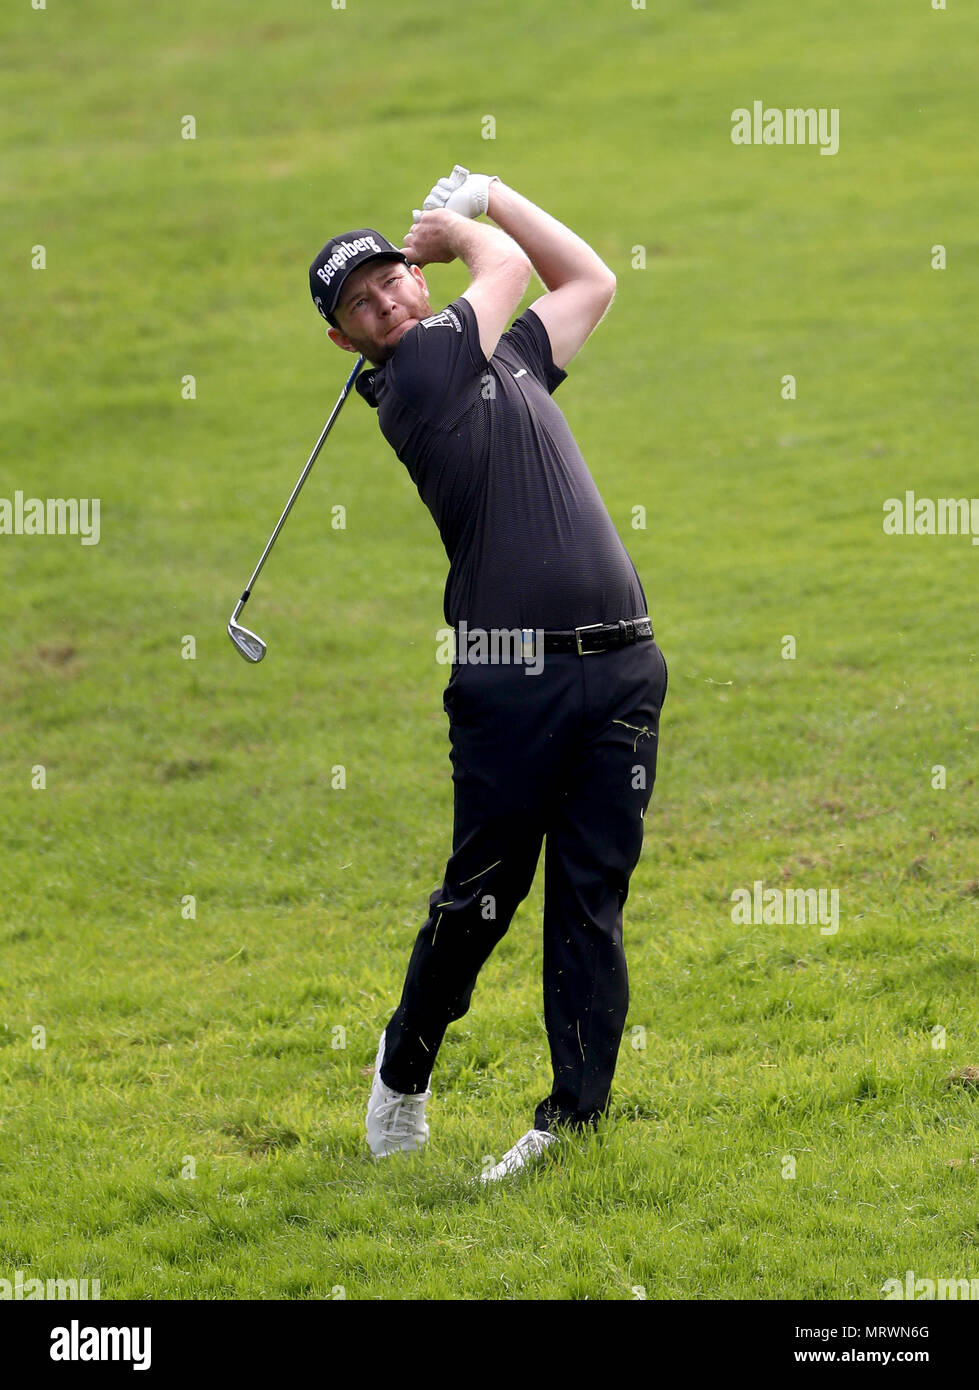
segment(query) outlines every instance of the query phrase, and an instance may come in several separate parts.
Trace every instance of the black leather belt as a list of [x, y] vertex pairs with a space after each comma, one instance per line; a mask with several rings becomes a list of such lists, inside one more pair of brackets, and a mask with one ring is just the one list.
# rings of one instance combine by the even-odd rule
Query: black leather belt
[[[581, 656], [609, 651], [640, 641], [653, 640], [653, 629], [648, 615], [607, 624], [594, 624], [578, 627], [571, 631], [543, 633], [543, 653], [573, 652]], [[529, 629], [530, 641], [534, 644], [534, 629]]]

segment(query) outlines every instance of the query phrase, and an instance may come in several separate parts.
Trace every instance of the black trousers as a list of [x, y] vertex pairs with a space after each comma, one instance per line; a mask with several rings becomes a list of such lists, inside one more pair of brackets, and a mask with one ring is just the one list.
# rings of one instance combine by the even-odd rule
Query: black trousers
[[544, 1015], [553, 1069], [553, 1090], [536, 1108], [534, 1127], [545, 1131], [560, 1123], [577, 1130], [593, 1125], [607, 1109], [629, 998], [621, 916], [642, 844], [644, 817], [655, 779], [661, 710], [668, 681], [666, 663], [655, 641], [645, 641], [597, 655], [548, 654], [538, 675], [527, 674], [527, 665], [454, 665], [442, 700], [449, 718], [454, 790], [454, 838], [441, 889], [431, 895], [429, 915], [415, 941], [399, 1006], [387, 1028], [382, 1080], [398, 1092], [415, 1094], [425, 1089], [448, 1024], [467, 1014], [478, 973], [531, 887], [546, 836], [543, 929]]

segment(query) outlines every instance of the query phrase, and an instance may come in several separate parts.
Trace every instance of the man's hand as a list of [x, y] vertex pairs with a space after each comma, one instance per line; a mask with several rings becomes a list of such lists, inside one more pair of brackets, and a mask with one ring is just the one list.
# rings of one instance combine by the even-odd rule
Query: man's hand
[[457, 213], [443, 209], [416, 212], [416, 220], [404, 238], [403, 249], [410, 263], [423, 267], [431, 263], [448, 263], [454, 260], [458, 254], [449, 244], [455, 224], [465, 220]]
[[[422, 211], [444, 208], [471, 219], [486, 213], [488, 206], [490, 184], [497, 177], [480, 174], [471, 174], [462, 166], [456, 164], [449, 178], [440, 178], [424, 201]], [[421, 214], [416, 210], [413, 214], [416, 222]]]

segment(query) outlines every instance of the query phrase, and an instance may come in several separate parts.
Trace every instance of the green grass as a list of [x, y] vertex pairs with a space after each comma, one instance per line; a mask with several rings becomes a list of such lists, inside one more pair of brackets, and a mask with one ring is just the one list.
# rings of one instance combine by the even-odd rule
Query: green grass
[[[0, 495], [101, 497], [102, 540], [0, 536], [0, 1088], [0, 1276], [99, 1277], [106, 1298], [621, 1298], [877, 1298], [886, 1278], [976, 1276], [976, 1089], [946, 1079], [979, 1060], [975, 1006], [977, 909], [976, 551], [965, 538], [884, 537], [881, 506], [888, 496], [973, 494], [977, 211], [969, 113], [977, 20], [962, 6], [741, 3], [489, 7], [293, 4], [281, 17], [218, 0], [135, 8], [96, 1], [6, 14], [0, 32], [2, 377]], [[470, 1015], [450, 1030], [435, 1071], [429, 1150], [374, 1166], [363, 1141], [367, 1072], [450, 845], [451, 787], [436, 642], [446, 561], [434, 525], [361, 400], [349, 402], [247, 610], [270, 655], [249, 669], [227, 642], [226, 619], [347, 371], [309, 303], [305, 266], [331, 231], [369, 224], [397, 238], [429, 185], [456, 161], [499, 174], [588, 237], [618, 273], [618, 299], [558, 395], [639, 572], [671, 671], [657, 785], [625, 917], [632, 1001], [608, 1124], [502, 1190], [470, 1182], [525, 1130], [550, 1083], [541, 1001], [538, 883], [481, 976]], [[753, 101], [840, 107], [840, 152], [732, 146], [729, 112]], [[730, 892], [754, 882], [840, 889], [840, 931], [732, 924]], [[432, 268], [433, 300], [455, 297], [464, 272]], [[930, 270], [933, 244], [948, 246], [948, 270]], [[483, 115], [496, 115], [497, 140], [479, 138]], [[797, 376], [797, 400], [780, 399], [783, 375]], [[179, 139], [184, 115], [196, 115], [197, 140]]]

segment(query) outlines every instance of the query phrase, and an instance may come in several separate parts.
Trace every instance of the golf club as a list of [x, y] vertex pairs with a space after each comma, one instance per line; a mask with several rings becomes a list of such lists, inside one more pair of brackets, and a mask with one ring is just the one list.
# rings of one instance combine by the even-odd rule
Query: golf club
[[253, 632], [239, 624], [237, 620], [250, 595], [253, 586], [306, 479], [351, 389], [365, 358], [361, 354], [355, 364], [283, 511], [255, 569], [235, 608], [228, 625], [228, 632], [234, 645], [245, 659], [253, 663], [261, 662], [266, 652], [266, 643]]

